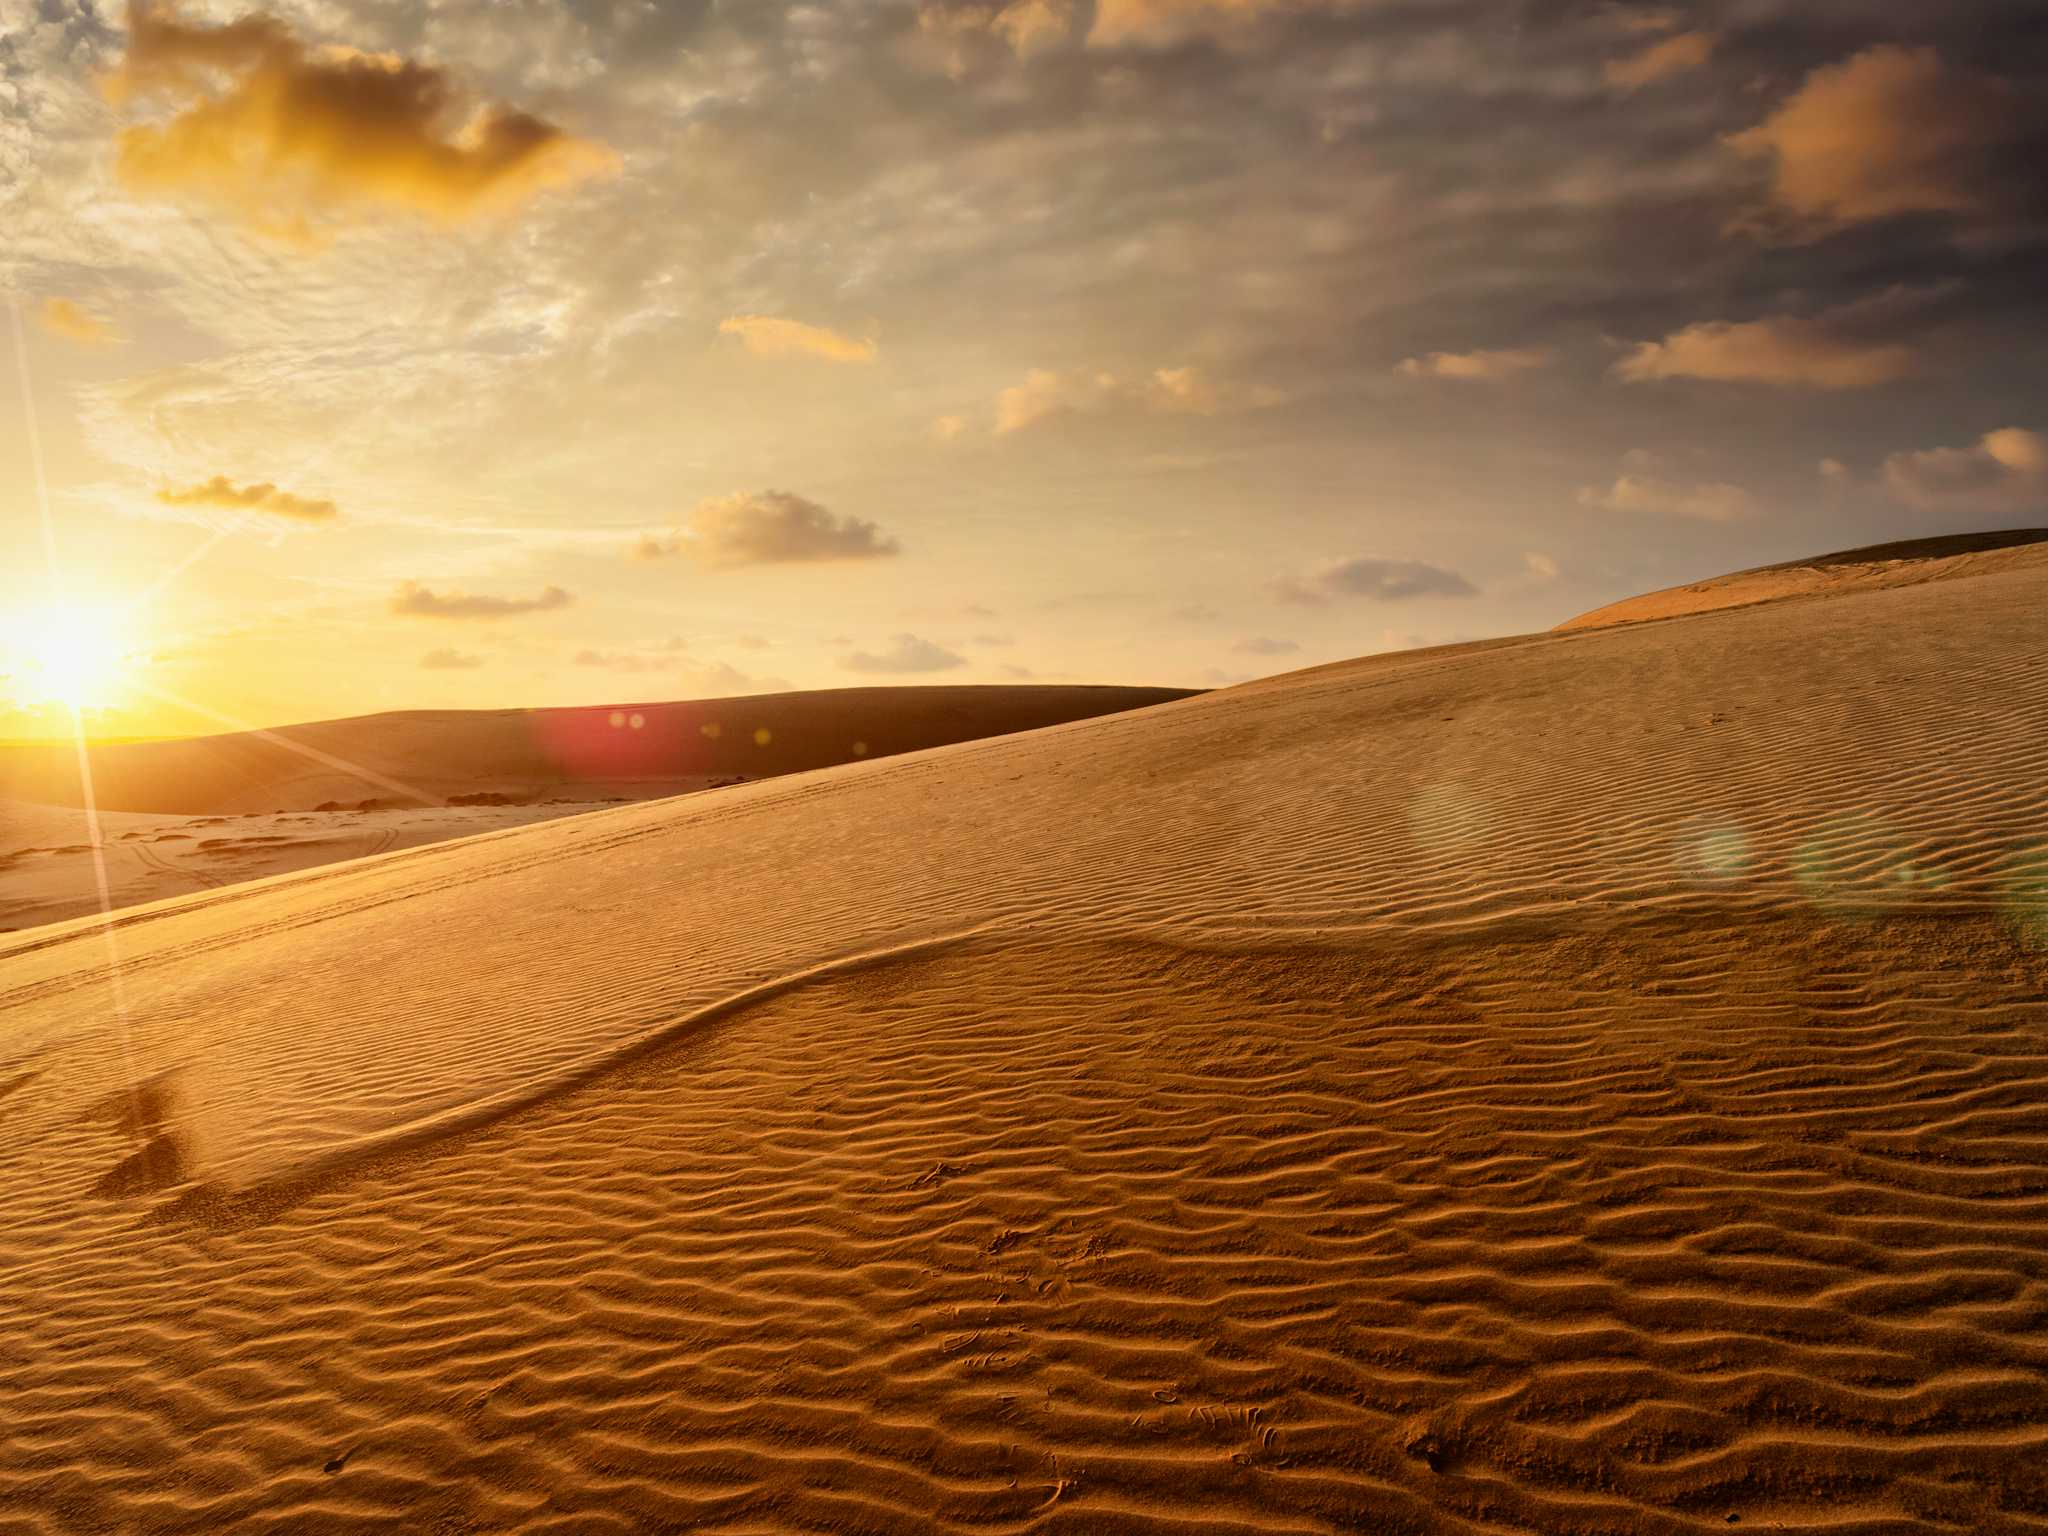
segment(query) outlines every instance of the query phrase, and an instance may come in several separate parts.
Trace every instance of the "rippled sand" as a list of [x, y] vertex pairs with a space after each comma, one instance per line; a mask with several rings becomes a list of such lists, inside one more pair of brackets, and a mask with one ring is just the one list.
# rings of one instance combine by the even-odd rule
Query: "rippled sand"
[[1329, 667], [1138, 712], [500, 832], [14, 937], [0, 953], [0, 1519], [26, 1531], [487, 1531], [2004, 1532], [2048, 1521], [2048, 749], [2048, 550], [1976, 574]]

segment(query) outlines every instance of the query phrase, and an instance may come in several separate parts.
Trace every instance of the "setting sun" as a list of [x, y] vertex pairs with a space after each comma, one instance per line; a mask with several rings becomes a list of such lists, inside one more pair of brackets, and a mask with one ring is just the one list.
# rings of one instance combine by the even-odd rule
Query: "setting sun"
[[124, 616], [110, 605], [54, 603], [18, 615], [6, 625], [3, 667], [19, 703], [31, 705], [60, 704], [79, 709], [103, 707], [114, 701], [129, 670], [129, 641]]

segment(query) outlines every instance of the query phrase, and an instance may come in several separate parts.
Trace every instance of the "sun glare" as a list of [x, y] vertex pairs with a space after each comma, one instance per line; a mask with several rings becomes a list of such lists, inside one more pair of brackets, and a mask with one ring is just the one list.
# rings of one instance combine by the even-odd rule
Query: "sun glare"
[[129, 671], [129, 642], [122, 614], [105, 605], [62, 603], [43, 606], [11, 617], [5, 625], [4, 660], [0, 665], [20, 703], [34, 705], [60, 704], [76, 709], [100, 708], [113, 703]]

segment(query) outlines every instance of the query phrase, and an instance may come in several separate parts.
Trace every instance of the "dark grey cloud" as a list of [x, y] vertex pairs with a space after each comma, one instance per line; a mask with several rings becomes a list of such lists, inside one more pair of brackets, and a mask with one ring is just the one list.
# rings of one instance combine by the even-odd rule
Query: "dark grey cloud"
[[685, 531], [665, 537], [644, 536], [635, 547], [635, 557], [649, 560], [682, 553], [713, 569], [754, 565], [859, 560], [889, 557], [900, 553], [900, 545], [873, 522], [850, 516], [836, 516], [818, 503], [788, 492], [772, 490], [740, 493], [705, 501], [694, 508]]
[[887, 647], [878, 652], [855, 651], [839, 659], [841, 667], [850, 671], [875, 674], [917, 674], [950, 670], [966, 665], [965, 658], [929, 640], [907, 633], [895, 635]]
[[1400, 601], [1419, 598], [1453, 598], [1477, 596], [1478, 589], [1462, 575], [1450, 569], [1419, 561], [1358, 557], [1329, 564], [1305, 577], [1285, 577], [1275, 584], [1275, 593], [1285, 602], [1316, 606], [1335, 599], [1360, 598], [1378, 601]]

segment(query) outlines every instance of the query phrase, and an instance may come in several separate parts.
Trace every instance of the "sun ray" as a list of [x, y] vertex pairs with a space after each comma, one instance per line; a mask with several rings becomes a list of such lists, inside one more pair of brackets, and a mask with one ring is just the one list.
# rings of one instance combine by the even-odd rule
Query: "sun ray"
[[[117, 925], [112, 921], [113, 904], [106, 858], [106, 846], [99, 814], [83, 713], [75, 702], [68, 706], [101, 919], [109, 997], [121, 1040], [125, 1092], [133, 1099], [136, 1089], [132, 1031]], [[34, 495], [38, 512], [48, 581], [53, 602], [64, 602], [64, 590], [28, 352], [25, 323], [19, 293], [9, 293], [9, 309]]]

